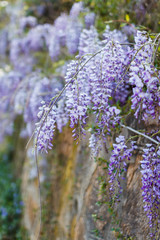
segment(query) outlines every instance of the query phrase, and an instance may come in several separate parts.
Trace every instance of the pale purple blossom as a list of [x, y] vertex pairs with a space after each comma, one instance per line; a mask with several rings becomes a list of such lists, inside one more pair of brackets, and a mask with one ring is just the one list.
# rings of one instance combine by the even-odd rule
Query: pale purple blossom
[[26, 27], [31, 27], [32, 28], [36, 26], [37, 24], [37, 19], [35, 17], [31, 16], [26, 16], [28, 17], [22, 17], [20, 20], [20, 29], [24, 31]]
[[88, 13], [85, 17], [85, 24], [87, 29], [88, 27], [88, 29], [92, 26], [94, 25], [95, 21], [95, 16], [96, 18], [95, 13], [91, 12], [92, 13]]
[[158, 106], [159, 102], [159, 93], [158, 89], [159, 81], [157, 76], [159, 75], [158, 71], [153, 65], [152, 61], [153, 51], [153, 47], [151, 39], [147, 39], [146, 32], [141, 32], [137, 31], [137, 35], [135, 38], [135, 52], [133, 56], [133, 61], [131, 62], [129, 74], [130, 78], [129, 81], [133, 88], [132, 100], [132, 104], [131, 108], [135, 110], [135, 115], [138, 119], [138, 115], [141, 110], [143, 120], [147, 121], [148, 117], [150, 116], [154, 118], [155, 118], [156, 114], [156, 110]]
[[157, 232], [157, 228], [160, 224], [160, 220], [158, 220], [159, 215], [160, 195], [160, 148], [156, 149], [151, 145], [153, 144], [146, 144], [146, 148], [143, 149], [144, 153], [143, 154], [143, 160], [141, 160], [141, 164], [142, 184], [142, 193], [144, 205], [144, 211], [145, 211], [149, 221], [149, 225], [152, 230], [151, 235], [155, 237]]
[[135, 36], [137, 31], [135, 25], [133, 24], [129, 25], [125, 25], [123, 28], [122, 26], [122, 32], [128, 36], [133, 36], [131, 35]]
[[69, 19], [69, 17], [64, 13], [62, 14], [55, 20], [54, 25], [56, 30], [56, 34], [59, 40], [59, 42], [61, 46], [65, 46], [66, 42], [67, 27]]
[[0, 34], [0, 56], [2, 56], [6, 55], [8, 44], [8, 31], [5, 29], [1, 31]]
[[48, 41], [48, 46], [49, 54], [52, 60], [54, 61], [58, 60], [58, 56], [60, 55], [60, 44], [58, 36], [56, 32], [56, 30], [57, 29], [53, 28], [51, 33], [50, 34], [50, 39]]
[[[102, 148], [102, 140], [100, 138], [99, 134], [96, 134], [96, 132], [92, 133], [91, 134], [91, 135], [89, 139], [89, 146], [91, 150], [91, 155], [92, 153], [93, 157], [97, 157], [99, 153]], [[91, 132], [94, 130], [90, 129], [87, 131]]]
[[73, 22], [70, 18], [70, 22], [69, 20], [66, 31], [66, 44], [69, 54], [74, 55], [77, 51], [78, 50], [79, 40], [82, 28], [82, 24], [76, 20], [74, 21]]
[[125, 142], [125, 137], [121, 135], [120, 136], [116, 138], [116, 142], [113, 145], [113, 149], [111, 154], [108, 172], [110, 179], [109, 181], [110, 185], [110, 189], [112, 196], [113, 198], [113, 196], [117, 199], [119, 199], [119, 197], [122, 192], [122, 188], [120, 182], [124, 175], [123, 172], [125, 172], [127, 168], [127, 160], [128, 162], [131, 158], [133, 150], [137, 147], [134, 144], [134, 142], [131, 143], [131, 147], [127, 147], [126, 143]]
[[10, 58], [11, 62], [15, 63], [13, 62], [17, 61], [18, 58], [22, 52], [22, 40], [18, 38], [16, 38], [12, 40], [10, 44]]
[[27, 34], [23, 39], [21, 39], [23, 52], [27, 53], [31, 51], [37, 51], [42, 50], [45, 44], [45, 40], [46, 30], [45, 25], [37, 25], [37, 26], [31, 29], [30, 30]]
[[84, 29], [81, 34], [80, 37], [79, 42], [79, 46], [78, 48], [79, 52], [79, 56], [82, 56], [89, 53], [92, 54], [96, 53], [100, 48], [101, 47], [100, 45], [100, 41], [98, 37], [98, 33], [94, 26], [91, 26], [91, 28], [87, 30], [88, 29]]
[[[48, 115], [47, 112], [48, 114], [49, 109], [43, 101], [42, 105], [43, 104], [39, 109], [38, 117], [40, 118], [40, 121], [36, 123], [36, 137], [35, 139], [37, 146], [38, 151], [48, 153], [48, 149], [51, 149], [53, 145], [52, 142], [54, 135], [56, 120], [56, 111], [57, 113], [56, 105], [55, 107], [54, 105]], [[47, 117], [46, 116], [47, 113]]]
[[74, 3], [70, 11], [70, 17], [74, 19], [75, 18], [77, 18], [80, 13], [83, 9], [83, 2], [77, 2], [79, 3]]
[[107, 24], [105, 31], [104, 30], [103, 36], [105, 40], [105, 41], [112, 40], [115, 42], [116, 41], [118, 41], [120, 43], [126, 43], [128, 42], [126, 34], [121, 32], [120, 30], [115, 29], [112, 31], [111, 31], [109, 26]]

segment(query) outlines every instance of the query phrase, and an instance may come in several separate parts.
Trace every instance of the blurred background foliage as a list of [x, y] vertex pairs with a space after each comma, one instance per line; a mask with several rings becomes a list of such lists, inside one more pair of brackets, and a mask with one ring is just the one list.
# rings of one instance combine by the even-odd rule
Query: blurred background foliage
[[[159, 32], [160, 28], [160, 0], [118, 0], [120, 1], [114, 0], [86, 0], [82, 3], [92, 11], [96, 13], [97, 17], [97, 27], [104, 30], [105, 22], [111, 20], [115, 21], [112, 28], [119, 27], [121, 23], [128, 22], [133, 23], [136, 25], [141, 25], [146, 27], [150, 29], [155, 32]], [[25, 16], [32, 15], [38, 18], [40, 23], [48, 22], [52, 22], [59, 16], [61, 12], [69, 12], [72, 5], [75, 1], [71, 0], [21, 0], [20, 2], [24, 4]], [[4, 10], [7, 4], [7, 3], [14, 4], [15, 0], [11, 0], [7, 1], [0, 1], [0, 24], [3, 25], [4, 23]]]
[[42, 1], [38, 0], [23, 0], [25, 7], [26, 15], [32, 15], [38, 18], [41, 23], [47, 22], [51, 22], [51, 23], [59, 16], [61, 12], [68, 12], [72, 5], [74, 1], [68, 0], [46, 0]]
[[26, 232], [21, 225], [21, 219], [23, 207], [23, 203], [21, 199], [20, 186], [20, 179], [18, 179], [16, 175], [14, 175], [15, 171], [15, 167], [14, 162], [10, 160], [13, 159], [14, 150], [12, 141], [7, 140], [10, 142], [7, 146], [7, 152], [5, 148], [3, 151], [1, 149], [0, 156], [0, 239], [13, 240], [17, 240], [27, 239], [25, 238], [24, 237], [24, 233], [26, 237]]
[[115, 27], [120, 26], [118, 25], [124, 21], [128, 22], [133, 23], [138, 26], [138, 25], [142, 25], [152, 30], [152, 31], [159, 32], [160, 28], [160, 1], [158, 0], [118, 0], [120, 1], [112, 0], [88, 0], [84, 1], [86, 6], [87, 6], [96, 13], [102, 22], [104, 22], [110, 20], [115, 20], [119, 21], [113, 26]]
[[[146, 27], [155, 32], [159, 32], [160, 28], [160, 0], [118, 0], [120, 1], [114, 0], [86, 0], [82, 3], [92, 11], [96, 13], [97, 17], [97, 27], [101, 30], [103, 30], [106, 24], [105, 22], [110, 20], [117, 21], [113, 23], [112, 28], [119, 27], [121, 23], [127, 22], [133, 23], [136, 25], [141, 25]], [[72, 5], [76, 1], [70, 0], [47, 0], [43, 1], [37, 0], [23, 0], [24, 4], [25, 2], [26, 15], [33, 15], [37, 17], [42, 22], [52, 22], [58, 15], [59, 17], [60, 12], [68, 12]]]

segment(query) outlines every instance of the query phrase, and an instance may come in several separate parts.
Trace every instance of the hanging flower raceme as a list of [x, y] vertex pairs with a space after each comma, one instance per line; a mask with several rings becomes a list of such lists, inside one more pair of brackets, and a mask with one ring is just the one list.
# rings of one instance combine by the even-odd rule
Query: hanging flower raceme
[[28, 27], [32, 28], [36, 26], [37, 24], [37, 19], [35, 17], [31, 16], [26, 16], [28, 17], [22, 17], [20, 23], [20, 28], [23, 32], [27, 26]]
[[43, 152], [43, 151], [47, 153], [48, 153], [48, 149], [51, 149], [53, 145], [52, 142], [54, 134], [56, 121], [56, 117], [57, 111], [56, 106], [53, 106], [51, 110], [46, 106], [45, 102], [42, 102], [43, 105], [39, 108], [40, 112], [39, 110], [38, 116], [40, 120], [37, 124], [36, 122], [36, 135], [35, 142], [38, 151]]
[[95, 16], [96, 18], [95, 13], [91, 12], [92, 13], [88, 13], [85, 17], [85, 24], [87, 29], [88, 29], [92, 26], [94, 25], [95, 21]]
[[[93, 157], [97, 157], [99, 153], [102, 148], [102, 142], [98, 133], [97, 135], [96, 132], [94, 133], [92, 133], [89, 139], [89, 146], [91, 150], [91, 155], [92, 153]], [[88, 131], [92, 131], [90, 128]]]
[[79, 40], [82, 29], [82, 24], [77, 20], [75, 18], [74, 22], [73, 19], [69, 19], [66, 31], [66, 44], [68, 51], [69, 54], [72, 55], [76, 54], [77, 50], [78, 50]]
[[[78, 125], [78, 132], [77, 137], [78, 137], [80, 133], [86, 134], [85, 133], [84, 125], [86, 124], [87, 113], [87, 109], [90, 104], [90, 97], [87, 90], [89, 90], [85, 87], [86, 85], [87, 77], [85, 73], [82, 68], [80, 72], [81, 64], [83, 65], [83, 63], [81, 63], [77, 60], [78, 61], [73, 61], [69, 64], [67, 73], [65, 78], [67, 83], [71, 82], [70, 83], [66, 90], [66, 112], [67, 112], [70, 119], [70, 124], [71, 128], [77, 127], [75, 126]], [[74, 133], [74, 137], [76, 138], [76, 133]]]
[[110, 181], [109, 179], [110, 185], [110, 189], [112, 196], [113, 198], [113, 196], [117, 199], [119, 199], [119, 197], [122, 192], [122, 188], [120, 184], [120, 182], [123, 176], [123, 172], [126, 171], [126, 165], [127, 167], [126, 161], [130, 160], [132, 155], [133, 150], [137, 148], [136, 147], [134, 144], [136, 142], [131, 142], [131, 147], [127, 147], [127, 146], [125, 143], [125, 137], [121, 135], [120, 136], [116, 138], [116, 143], [113, 144], [113, 148], [110, 159], [109, 167], [109, 171]]
[[[79, 41], [79, 45], [78, 49], [79, 51], [79, 55], [80, 57], [88, 54], [93, 54], [99, 51], [97, 50], [100, 50], [101, 44], [101, 43], [98, 37], [98, 33], [95, 27], [93, 26], [92, 25], [90, 29], [84, 29], [81, 34], [80, 37]], [[92, 63], [92, 60], [91, 61]]]
[[67, 27], [69, 19], [69, 16], [68, 16], [64, 13], [62, 14], [55, 20], [54, 24], [56, 31], [56, 33], [55, 33], [57, 36], [59, 40], [60, 45], [64, 47], [66, 45], [66, 41]]
[[101, 133], [104, 133], [104, 131], [111, 131], [111, 129], [115, 127], [115, 125], [119, 123], [120, 117], [120, 110], [116, 107], [111, 105], [110, 99], [114, 96], [113, 92], [114, 92], [116, 84], [120, 84], [125, 71], [125, 61], [127, 61], [125, 52], [122, 48], [118, 42], [114, 42], [109, 40], [110, 41], [105, 41], [105, 46], [99, 55], [97, 55], [94, 61], [96, 63], [92, 66], [90, 66], [89, 73], [89, 82], [91, 87], [91, 91], [93, 107], [94, 112], [96, 115], [96, 125], [97, 123]]
[[135, 38], [135, 51], [133, 57], [133, 61], [131, 62], [130, 71], [129, 76], [130, 74], [130, 82], [133, 86], [132, 105], [132, 109], [136, 110], [135, 115], [137, 119], [139, 113], [141, 112], [142, 114], [142, 119], [147, 121], [147, 120], [149, 116], [154, 118], [156, 117], [156, 113], [159, 102], [160, 94], [158, 89], [159, 85], [159, 75], [158, 71], [155, 67], [153, 61], [153, 55], [154, 51], [153, 44], [152, 40], [150, 39], [146, 36], [146, 32], [141, 32], [137, 31], [137, 35]]
[[154, 146], [151, 144], [146, 144], [146, 148], [144, 149], [143, 160], [141, 160], [141, 165], [142, 171], [141, 169], [142, 179], [142, 193], [144, 205], [144, 210], [146, 213], [149, 220], [149, 225], [151, 228], [151, 236], [156, 236], [157, 234], [157, 227], [160, 223], [159, 215], [160, 197], [160, 147], [156, 150]]
[[73, 20], [77, 18], [82, 10], [83, 10], [83, 2], [77, 2], [79, 3], [74, 3], [70, 11], [70, 16], [72, 19]]
[[52, 60], [53, 61], [57, 61], [60, 54], [60, 43], [59, 38], [57, 34], [57, 29], [55, 27], [51, 27], [49, 33], [49, 39], [47, 41], [48, 48], [49, 54]]

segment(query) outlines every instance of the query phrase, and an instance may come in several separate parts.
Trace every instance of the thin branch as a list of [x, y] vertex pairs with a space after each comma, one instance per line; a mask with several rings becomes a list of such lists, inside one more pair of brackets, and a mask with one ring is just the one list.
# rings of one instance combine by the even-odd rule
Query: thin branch
[[118, 43], [121, 45], [129, 45], [134, 46], [136, 44], [134, 43]]
[[151, 138], [152, 137], [160, 133], [160, 129], [159, 131], [153, 134], [152, 134]]
[[35, 153], [36, 167], [37, 172], [38, 184], [39, 197], [39, 201], [40, 207], [39, 205], [40, 213], [40, 220], [39, 227], [38, 236], [36, 238], [37, 240], [39, 239], [42, 225], [42, 205], [41, 192], [40, 177], [39, 167], [38, 163], [38, 159], [37, 154], [38, 156], [37, 152], [37, 148], [35, 148]]
[[104, 22], [107, 24], [109, 24], [115, 22], [125, 23], [129, 25], [134, 29], [136, 29], [134, 25], [130, 23], [126, 20], [122, 19], [117, 19], [119, 20], [111, 20]]
[[[156, 58], [156, 54], [160, 45], [160, 40], [159, 38], [157, 46], [154, 52], [153, 58], [152, 62], [153, 60], [153, 65], [154, 63]], [[159, 36], [160, 38], [160, 35]]]
[[122, 124], [120, 124], [122, 127], [127, 129], [135, 133], [144, 137], [158, 145], [160, 144], [159, 142], [148, 136], [130, 127], [126, 126]]
[[139, 136], [140, 135], [133, 135], [135, 136], [131, 136], [130, 139], [129, 137], [125, 143], [126, 144], [132, 139], [133, 139]]

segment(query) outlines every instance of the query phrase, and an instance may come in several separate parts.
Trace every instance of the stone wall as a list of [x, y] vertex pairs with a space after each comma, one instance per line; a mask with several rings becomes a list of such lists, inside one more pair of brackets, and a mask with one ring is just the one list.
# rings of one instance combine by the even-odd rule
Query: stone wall
[[[55, 240], [104, 240], [127, 239], [143, 240], [150, 239], [148, 229], [147, 220], [143, 208], [143, 202], [141, 194], [141, 176], [140, 169], [141, 151], [136, 152], [128, 164], [125, 180], [122, 181], [123, 191], [121, 197], [121, 201], [112, 208], [109, 204], [110, 195], [109, 194], [109, 189], [107, 167], [107, 163], [109, 159], [109, 154], [104, 148], [100, 155], [101, 159], [97, 162], [91, 155], [88, 145], [88, 136], [77, 145], [73, 142], [71, 129], [65, 128], [62, 134], [57, 134], [54, 148], [49, 154], [47, 164], [47, 169], [45, 173], [46, 178], [42, 184], [43, 211], [41, 237], [40, 239]], [[39, 216], [34, 209], [38, 209], [39, 199], [37, 191], [37, 182], [36, 178], [30, 182], [27, 177], [30, 170], [28, 166], [24, 168], [22, 193], [25, 193], [25, 197], [26, 207], [24, 213], [24, 223], [32, 235], [32, 239], [36, 239], [35, 235], [39, 221], [38, 217], [34, 228], [35, 216]], [[122, 132], [127, 138], [132, 134], [125, 129]], [[113, 139], [109, 139], [105, 146], [110, 147]], [[139, 137], [138, 141], [144, 144], [145, 140]], [[46, 182], [49, 184], [48, 189], [43, 187]], [[27, 158], [24, 166], [27, 165]]]

